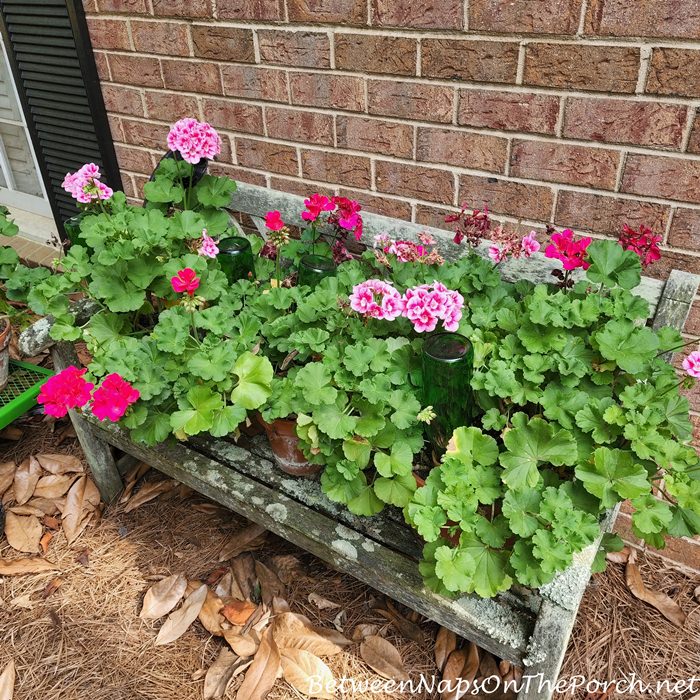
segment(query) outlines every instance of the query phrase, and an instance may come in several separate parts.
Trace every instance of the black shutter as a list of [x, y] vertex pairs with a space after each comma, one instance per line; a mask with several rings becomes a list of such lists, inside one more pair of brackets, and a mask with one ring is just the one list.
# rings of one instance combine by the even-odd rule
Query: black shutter
[[72, 0], [0, 0], [3, 35], [23, 109], [56, 222], [62, 232], [62, 222], [77, 213], [74, 199], [60, 187], [65, 174], [74, 171], [86, 162], [95, 162], [102, 168], [104, 180], [114, 189], [121, 189], [121, 181], [82, 5]]

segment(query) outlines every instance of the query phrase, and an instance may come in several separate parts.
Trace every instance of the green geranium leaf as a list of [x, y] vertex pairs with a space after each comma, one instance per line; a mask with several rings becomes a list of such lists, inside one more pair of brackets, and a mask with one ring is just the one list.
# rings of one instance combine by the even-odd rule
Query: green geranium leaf
[[469, 569], [470, 577], [469, 585], [466, 592], [474, 592], [483, 597], [492, 597], [505, 590], [509, 589], [512, 584], [511, 571], [508, 552], [492, 548], [486, 545], [476, 537], [472, 537], [464, 533], [460, 542], [460, 551], [465, 551], [474, 562], [473, 566]]
[[272, 365], [267, 358], [248, 352], [243, 352], [234, 363], [233, 372], [238, 378], [238, 383], [231, 395], [231, 400], [246, 409], [255, 409], [261, 406], [271, 394], [271, 384], [274, 372]]
[[231, 196], [236, 190], [236, 183], [231, 178], [208, 175], [204, 175], [194, 190], [197, 198], [200, 203], [206, 206], [219, 207], [224, 207], [230, 204]]
[[475, 562], [468, 553], [462, 550], [449, 547], [444, 545], [437, 548], [435, 552], [435, 573], [439, 578], [447, 590], [453, 592], [465, 592], [469, 590], [472, 580], [470, 573], [475, 569]]
[[147, 182], [144, 186], [144, 198], [150, 202], [157, 203], [177, 203], [181, 202], [184, 196], [184, 191], [181, 185], [175, 183], [165, 176], [157, 175], [152, 182]]
[[455, 430], [447, 447], [446, 456], [458, 459], [468, 464], [475, 463], [485, 466], [490, 466], [498, 460], [498, 447], [494, 438], [484, 434], [476, 427], [460, 427]]
[[187, 436], [195, 435], [202, 432], [211, 430], [216, 412], [222, 408], [224, 403], [221, 395], [204, 386], [197, 386], [188, 391], [185, 399], [181, 399], [178, 403], [181, 410], [175, 412], [171, 415], [170, 422], [173, 431]]
[[504, 441], [507, 451], [500, 455], [500, 461], [505, 470], [502, 476], [503, 481], [511, 488], [517, 490], [536, 487], [541, 478], [537, 466], [542, 463], [558, 466], [574, 464], [577, 458], [576, 443], [570, 432], [563, 430], [556, 430], [554, 426], [537, 417], [530, 419], [523, 413], [518, 413], [513, 416], [512, 422], [514, 427], [505, 434]]
[[159, 349], [163, 351], [177, 355], [181, 355], [185, 351], [187, 342], [190, 336], [190, 322], [183, 307], [177, 306], [161, 312], [158, 323], [152, 333], [152, 337]]
[[350, 512], [354, 514], [368, 517], [376, 514], [382, 511], [385, 505], [376, 494], [372, 486], [364, 486], [357, 495], [350, 500], [347, 505]]
[[624, 250], [616, 241], [600, 240], [590, 244], [587, 249], [587, 256], [591, 264], [587, 272], [588, 279], [595, 284], [601, 284], [610, 288], [617, 286], [627, 289], [632, 289], [639, 285], [641, 278], [641, 266], [639, 256], [628, 250]]
[[231, 433], [246, 419], [247, 411], [239, 405], [230, 405], [214, 412], [212, 426], [209, 432], [215, 437], [223, 437]]
[[333, 439], [343, 439], [354, 434], [358, 419], [356, 416], [348, 415], [345, 411], [347, 400], [344, 394], [339, 396], [335, 403], [323, 405], [314, 408], [312, 415], [316, 424], [321, 431]]
[[647, 494], [637, 498], [633, 498], [632, 505], [635, 510], [632, 517], [633, 528], [635, 533], [639, 536], [647, 536], [663, 532], [671, 522], [673, 518], [673, 513], [669, 504], [660, 500], [651, 494]]
[[513, 568], [518, 582], [526, 586], [533, 588], [538, 588], [550, 582], [555, 576], [555, 572], [546, 572], [543, 570], [541, 560], [534, 555], [532, 544], [526, 540], [518, 540], [513, 547], [513, 552], [510, 558], [510, 562]]
[[379, 474], [384, 477], [390, 477], [395, 475], [404, 476], [410, 476], [413, 466], [413, 453], [408, 445], [403, 442], [398, 442], [392, 446], [390, 455], [379, 452], [375, 453], [374, 462], [375, 466]]
[[594, 338], [598, 345], [601, 353], [606, 359], [615, 361], [620, 368], [632, 374], [637, 374], [641, 372], [646, 364], [658, 354], [659, 340], [653, 331], [649, 328], [636, 326], [631, 320], [611, 320], [603, 328], [595, 334]]
[[522, 537], [529, 537], [537, 530], [540, 525], [539, 513], [541, 497], [540, 491], [528, 488], [521, 491], [508, 491], [504, 497], [502, 509], [509, 522], [511, 531]]
[[149, 411], [145, 421], [130, 431], [130, 435], [133, 440], [151, 446], [155, 445], [164, 441], [171, 432], [171, 428], [170, 415], [159, 411]]
[[323, 492], [332, 500], [339, 503], [348, 504], [361, 493], [366, 486], [366, 479], [363, 472], [358, 472], [356, 476], [350, 480], [346, 479], [345, 475], [335, 466], [328, 465], [325, 469], [321, 477], [321, 484]]
[[374, 481], [373, 485], [376, 495], [384, 502], [402, 508], [406, 506], [410, 501], [416, 489], [416, 484], [415, 479], [412, 474], [402, 476], [399, 475], [392, 478], [380, 477]]
[[369, 463], [372, 448], [368, 440], [357, 435], [343, 441], [343, 452], [346, 458], [352, 462], [357, 463], [360, 469], [366, 468]]
[[323, 404], [330, 404], [335, 402], [338, 393], [336, 389], [330, 385], [332, 379], [329, 369], [320, 362], [313, 362], [302, 367], [296, 375], [294, 385], [303, 392], [304, 398], [311, 404], [315, 406]]

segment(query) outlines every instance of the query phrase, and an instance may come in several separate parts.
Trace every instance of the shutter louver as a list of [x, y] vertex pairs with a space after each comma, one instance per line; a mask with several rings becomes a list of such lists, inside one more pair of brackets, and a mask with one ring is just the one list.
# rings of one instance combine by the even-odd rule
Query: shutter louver
[[103, 179], [114, 189], [122, 188], [119, 173], [81, 3], [68, 0], [2, 0], [0, 4], [7, 49], [28, 125], [57, 223], [62, 222], [77, 213], [75, 202], [61, 187], [64, 175], [77, 169], [86, 162], [96, 162], [104, 172]]

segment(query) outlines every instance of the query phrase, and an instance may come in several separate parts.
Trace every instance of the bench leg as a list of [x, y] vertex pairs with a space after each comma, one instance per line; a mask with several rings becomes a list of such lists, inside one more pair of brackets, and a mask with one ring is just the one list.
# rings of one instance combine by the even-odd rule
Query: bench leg
[[[103, 500], [107, 502], [112, 502], [122, 489], [123, 485], [119, 472], [108, 443], [98, 437], [84, 418], [74, 411], [70, 411], [69, 414], [79, 442], [81, 446]], [[60, 342], [52, 347], [52, 354], [55, 370], [60, 371], [71, 365], [79, 366], [79, 361], [72, 344], [65, 342]]]

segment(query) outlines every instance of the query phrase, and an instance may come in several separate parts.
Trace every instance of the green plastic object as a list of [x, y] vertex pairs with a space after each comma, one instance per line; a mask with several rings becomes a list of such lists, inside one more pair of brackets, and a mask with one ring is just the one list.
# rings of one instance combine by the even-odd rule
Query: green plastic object
[[54, 372], [31, 364], [10, 360], [8, 384], [0, 392], [0, 430], [32, 408], [36, 403], [36, 399], [42, 386]]

